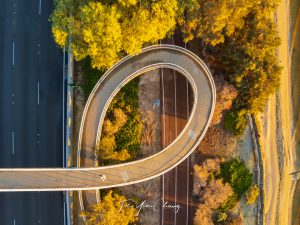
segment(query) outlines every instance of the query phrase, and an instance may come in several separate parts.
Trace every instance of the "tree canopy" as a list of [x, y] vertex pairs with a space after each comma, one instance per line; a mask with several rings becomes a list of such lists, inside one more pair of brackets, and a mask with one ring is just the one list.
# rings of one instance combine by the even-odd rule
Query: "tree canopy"
[[127, 200], [125, 196], [117, 194], [110, 190], [98, 204], [90, 206], [88, 210], [83, 213], [82, 215], [86, 216], [87, 219], [86, 224], [89, 225], [127, 225], [136, 221], [137, 221], [137, 209], [131, 206], [126, 203]]
[[172, 31], [174, 30], [176, 23], [177, 0], [140, 1], [138, 5], [137, 0], [123, 1], [125, 0], [96, 2], [92, 1], [83, 1], [71, 7], [78, 7], [73, 11], [67, 9], [67, 6], [72, 5], [73, 0], [57, 0], [55, 9], [51, 17], [53, 35], [57, 44], [62, 47], [69, 44], [76, 60], [80, 60], [88, 56], [92, 59], [92, 67], [105, 69], [109, 67], [122, 57], [122, 53], [131, 54], [139, 53], [144, 44], [152, 44], [163, 38]]
[[199, 38], [212, 56], [215, 65], [219, 66], [217, 69], [238, 89], [238, 95], [233, 104], [233, 108], [225, 119], [225, 126], [235, 134], [241, 134], [244, 130], [246, 123], [246, 117], [247, 113], [257, 113], [263, 111], [269, 95], [274, 93], [279, 86], [281, 69], [276, 54], [276, 50], [280, 43], [274, 18], [274, 13], [279, 0], [260, 0], [256, 1], [242, 0], [182, 0], [180, 7], [185, 8], [181, 21], [181, 29], [185, 36], [185, 41]]

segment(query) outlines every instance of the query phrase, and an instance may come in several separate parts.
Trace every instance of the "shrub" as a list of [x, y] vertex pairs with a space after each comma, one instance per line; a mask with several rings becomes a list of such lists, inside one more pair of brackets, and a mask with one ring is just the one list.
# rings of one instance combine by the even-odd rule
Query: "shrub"
[[235, 206], [237, 202], [238, 201], [237, 196], [238, 195], [234, 194], [228, 198], [226, 202], [225, 202], [219, 207], [219, 211], [223, 212], [227, 212]]
[[224, 119], [224, 127], [232, 133], [232, 134], [237, 135], [241, 135], [245, 129], [247, 122], [246, 116], [246, 112], [244, 110], [240, 111], [236, 110], [231, 110], [227, 112]]
[[257, 185], [255, 184], [256, 185], [252, 185], [249, 189], [246, 194], [246, 202], [248, 205], [251, 204], [255, 203], [258, 198], [260, 194], [260, 191]]

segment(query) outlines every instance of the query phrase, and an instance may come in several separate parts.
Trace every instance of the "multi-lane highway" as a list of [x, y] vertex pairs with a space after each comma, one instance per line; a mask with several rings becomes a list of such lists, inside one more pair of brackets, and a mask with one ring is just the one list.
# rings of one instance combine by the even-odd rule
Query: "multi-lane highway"
[[[60, 49], [56, 47], [52, 37], [50, 23], [48, 19], [53, 7], [53, 0], [2, 0], [0, 10], [0, 139], [0, 168], [17, 167], [62, 167], [62, 85], [63, 81], [62, 74], [62, 54]], [[46, 193], [0, 193], [0, 224], [20, 224], [24, 225], [39, 224], [63, 224], [62, 192]]]

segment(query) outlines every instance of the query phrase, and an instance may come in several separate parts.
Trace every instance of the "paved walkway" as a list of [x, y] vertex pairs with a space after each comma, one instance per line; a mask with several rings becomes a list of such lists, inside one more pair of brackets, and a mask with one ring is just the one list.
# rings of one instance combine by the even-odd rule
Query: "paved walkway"
[[[99, 188], [105, 188], [126, 185], [144, 181], [160, 175], [172, 169], [188, 157], [197, 146], [203, 137], [207, 129], [213, 113], [215, 102], [215, 89], [212, 78], [207, 68], [204, 64], [196, 55], [185, 49], [177, 46], [167, 45], [158, 45], [145, 48], [138, 56], [128, 56], [115, 65], [103, 76], [94, 89], [87, 103], [82, 120], [79, 138], [79, 143], [78, 147], [81, 149], [95, 149], [100, 132], [107, 108], [116, 93], [127, 83], [133, 78], [153, 69], [166, 68], [174, 69], [185, 76], [191, 84], [194, 94], [194, 105], [187, 125], [180, 135], [166, 148], [160, 152], [150, 157], [143, 159], [127, 163], [109, 166], [105, 166], [94, 168], [86, 168], [22, 169], [0, 169], [0, 191], [20, 191], [37, 190], [41, 191], [52, 190], [83, 190]], [[99, 180], [99, 176], [104, 174], [108, 178], [104, 181]]]

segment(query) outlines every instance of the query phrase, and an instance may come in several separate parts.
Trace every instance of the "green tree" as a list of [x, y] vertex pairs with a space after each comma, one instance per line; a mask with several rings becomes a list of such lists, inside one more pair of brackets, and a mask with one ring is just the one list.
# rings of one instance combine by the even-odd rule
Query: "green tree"
[[219, 176], [226, 182], [230, 184], [232, 186], [233, 190], [237, 196], [237, 199], [240, 199], [243, 194], [249, 189], [252, 183], [253, 176], [252, 174], [246, 166], [244, 162], [237, 159], [233, 159], [233, 160], [226, 162], [221, 165], [221, 172]]
[[90, 206], [87, 211], [86, 211], [80, 215], [85, 216], [87, 219], [86, 224], [89, 225], [127, 225], [136, 221], [137, 221], [137, 210], [132, 206], [128, 205], [126, 197], [118, 194], [114, 193], [110, 190], [98, 204]]

